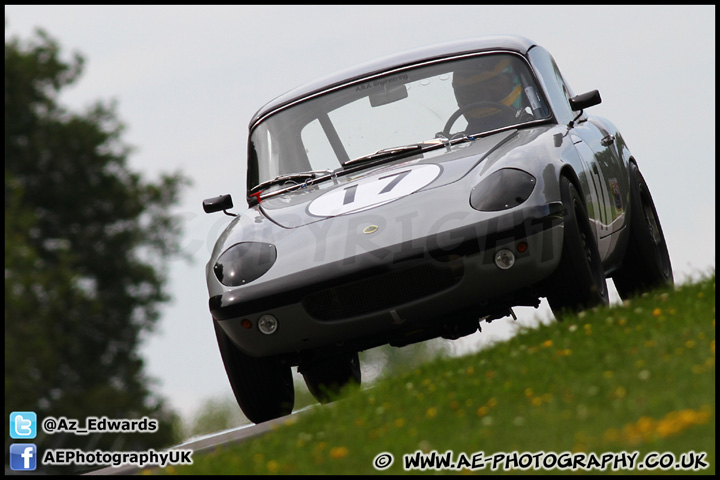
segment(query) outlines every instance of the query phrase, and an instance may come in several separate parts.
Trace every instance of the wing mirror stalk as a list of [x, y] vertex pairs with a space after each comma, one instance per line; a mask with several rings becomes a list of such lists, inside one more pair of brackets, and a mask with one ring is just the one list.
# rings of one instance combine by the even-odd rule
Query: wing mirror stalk
[[231, 216], [237, 216], [237, 214], [227, 212], [227, 209], [233, 208], [233, 202], [230, 194], [227, 194], [207, 199], [203, 201], [203, 208], [206, 214], [217, 212], [222, 210], [226, 215]]
[[571, 109], [574, 111], [579, 111], [578, 115], [569, 123], [569, 128], [572, 128], [577, 120], [581, 117], [584, 109], [600, 104], [602, 100], [598, 90], [595, 90], [577, 95], [569, 99]]

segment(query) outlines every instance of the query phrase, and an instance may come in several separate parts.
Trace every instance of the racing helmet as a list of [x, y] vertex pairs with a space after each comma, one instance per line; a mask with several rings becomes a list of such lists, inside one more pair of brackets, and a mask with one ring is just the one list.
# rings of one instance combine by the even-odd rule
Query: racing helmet
[[464, 61], [453, 73], [452, 83], [458, 107], [464, 107], [475, 103], [488, 102], [488, 105], [478, 105], [478, 108], [465, 112], [465, 118], [481, 118], [501, 113], [500, 109], [492, 106], [493, 103], [512, 107], [517, 110], [521, 108], [521, 97], [522, 89], [517, 75], [512, 66], [512, 56], [500, 54], [486, 55]]

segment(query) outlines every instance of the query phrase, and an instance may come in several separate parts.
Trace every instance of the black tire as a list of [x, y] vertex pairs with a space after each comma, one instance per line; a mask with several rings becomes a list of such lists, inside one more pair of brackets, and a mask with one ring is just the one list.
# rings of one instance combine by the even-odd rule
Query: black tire
[[666, 242], [649, 188], [637, 166], [632, 162], [629, 167], [630, 187], [630, 236], [622, 266], [612, 277], [619, 294], [624, 299], [661, 287], [672, 287], [674, 283], [672, 268]]
[[271, 358], [256, 358], [246, 355], [238, 349], [218, 324], [217, 321], [213, 320], [216, 335], [222, 359], [233, 391], [240, 408], [248, 419], [256, 424], [290, 414], [294, 405], [294, 390], [291, 367]]
[[596, 306], [609, 304], [608, 291], [604, 272], [596, 241], [589, 222], [583, 197], [567, 177], [562, 176], [559, 183], [564, 210], [564, 227], [562, 255], [559, 265], [550, 278], [547, 300], [556, 318], [560, 319], [565, 313], [573, 313]]
[[336, 399], [340, 394], [341, 389], [349, 384], [354, 383], [358, 385], [361, 383], [361, 373], [358, 353], [345, 354], [322, 360], [316, 360], [306, 365], [302, 365], [300, 371], [311, 394], [321, 403], [328, 403]]

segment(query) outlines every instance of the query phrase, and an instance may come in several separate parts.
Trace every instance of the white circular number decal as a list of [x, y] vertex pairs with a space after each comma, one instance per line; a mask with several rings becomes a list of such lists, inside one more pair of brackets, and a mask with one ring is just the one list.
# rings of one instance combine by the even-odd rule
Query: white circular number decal
[[424, 164], [399, 168], [367, 177], [332, 190], [315, 199], [308, 207], [308, 211], [311, 215], [325, 217], [340, 215], [372, 208], [413, 193], [431, 183], [440, 174], [441, 168], [434, 164]]

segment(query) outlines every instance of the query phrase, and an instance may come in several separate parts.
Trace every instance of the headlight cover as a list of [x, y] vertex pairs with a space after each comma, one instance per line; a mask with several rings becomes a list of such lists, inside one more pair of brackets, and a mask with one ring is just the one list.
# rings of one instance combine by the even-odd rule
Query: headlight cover
[[470, 197], [470, 202], [473, 208], [482, 211], [498, 211], [512, 208], [521, 204], [527, 200], [534, 189], [537, 182], [535, 177], [522, 170], [511, 168], [503, 168], [492, 173], [472, 189]]
[[277, 257], [276, 247], [271, 244], [256, 242], [243, 242], [232, 245], [219, 256], [213, 268], [216, 277], [224, 286], [239, 286], [244, 285], [255, 280], [267, 272], [275, 262]]

